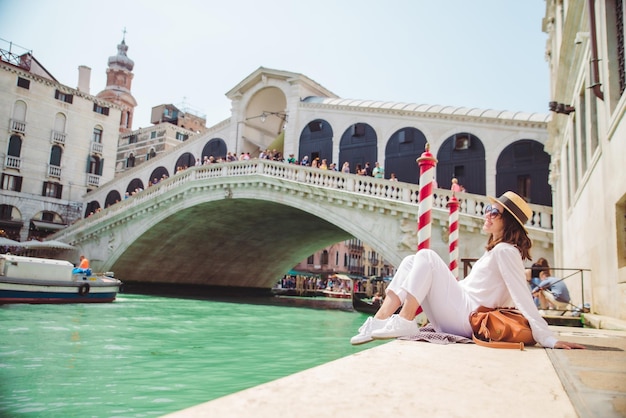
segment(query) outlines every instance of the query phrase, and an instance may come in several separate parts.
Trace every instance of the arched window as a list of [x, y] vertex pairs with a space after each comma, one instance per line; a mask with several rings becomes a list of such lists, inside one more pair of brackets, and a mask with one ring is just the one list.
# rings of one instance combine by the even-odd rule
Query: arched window
[[126, 167], [129, 168], [134, 167], [135, 165], [135, 158], [134, 154], [131, 153], [128, 157], [126, 163]]
[[20, 157], [21, 151], [22, 142], [22, 138], [18, 135], [12, 135], [10, 138], [9, 142], [8, 155], [11, 156], [16, 157]]
[[65, 133], [66, 120], [66, 116], [62, 113], [57, 113], [55, 117], [54, 127], [54, 131], [57, 132], [61, 133]]
[[49, 165], [60, 167], [61, 165], [62, 149], [59, 145], [54, 145], [51, 150], [49, 163], [51, 164]]
[[92, 141], [96, 143], [102, 143], [103, 129], [102, 127], [98, 125], [99, 126], [95, 126], [93, 132]]
[[26, 103], [22, 101], [18, 101], [14, 103], [13, 114], [13, 119], [14, 119], [18, 121], [25, 122], [26, 118]]
[[104, 159], [102, 159], [94, 155], [90, 155], [88, 158], [87, 163], [87, 173], [99, 175], [102, 175], [103, 163]]

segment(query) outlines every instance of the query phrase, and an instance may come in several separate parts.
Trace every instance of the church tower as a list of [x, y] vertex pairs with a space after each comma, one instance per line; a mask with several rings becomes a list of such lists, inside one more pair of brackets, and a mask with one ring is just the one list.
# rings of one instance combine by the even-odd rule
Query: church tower
[[128, 47], [125, 42], [125, 35], [126, 31], [124, 29], [124, 36], [122, 42], [117, 46], [118, 54], [108, 58], [107, 81], [106, 86], [104, 90], [98, 93], [97, 97], [119, 105], [124, 109], [121, 114], [120, 127], [120, 133], [127, 133], [131, 131], [133, 119], [134, 109], [137, 105], [135, 98], [131, 95], [131, 86], [134, 75], [132, 71], [135, 63], [127, 55]]

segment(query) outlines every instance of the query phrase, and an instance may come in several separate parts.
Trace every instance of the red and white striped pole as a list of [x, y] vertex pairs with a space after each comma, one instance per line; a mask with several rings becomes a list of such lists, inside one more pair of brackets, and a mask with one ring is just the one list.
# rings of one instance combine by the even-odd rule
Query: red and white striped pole
[[453, 195], [447, 205], [449, 209], [449, 266], [450, 270], [456, 279], [459, 280], [458, 271], [458, 249], [459, 227], [459, 203], [453, 192]]
[[430, 152], [430, 145], [426, 143], [425, 148], [425, 152], [416, 160], [420, 169], [418, 223], [418, 251], [425, 248], [430, 248], [432, 213], [435, 170], [437, 160]]

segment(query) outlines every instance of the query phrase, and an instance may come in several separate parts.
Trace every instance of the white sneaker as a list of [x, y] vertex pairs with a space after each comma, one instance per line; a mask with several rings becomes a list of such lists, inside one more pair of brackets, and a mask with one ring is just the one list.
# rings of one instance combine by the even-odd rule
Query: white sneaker
[[368, 317], [362, 326], [358, 329], [359, 333], [352, 337], [350, 341], [352, 345], [357, 345], [373, 341], [372, 335], [372, 331], [382, 329], [389, 322], [389, 319], [381, 320], [377, 319], [373, 317]]
[[408, 320], [397, 315], [390, 321], [388, 321], [386, 325], [382, 328], [374, 330], [371, 333], [372, 338], [377, 339], [385, 339], [401, 337], [409, 337], [418, 334], [419, 328], [416, 322]]

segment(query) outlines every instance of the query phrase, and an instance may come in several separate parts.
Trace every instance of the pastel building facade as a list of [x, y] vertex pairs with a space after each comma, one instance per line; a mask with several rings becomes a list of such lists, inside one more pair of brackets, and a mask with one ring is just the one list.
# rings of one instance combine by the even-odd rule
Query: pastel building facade
[[0, 225], [3, 235], [18, 241], [42, 238], [84, 216], [83, 196], [88, 192], [111, 180], [114, 176], [115, 157], [122, 109], [117, 105], [89, 94], [87, 77], [90, 70], [86, 67], [78, 69], [82, 78], [77, 89], [59, 83], [35, 58], [30, 51], [22, 50], [16, 51], [11, 44], [6, 50], [3, 46], [0, 62], [0, 160], [1, 167]]

